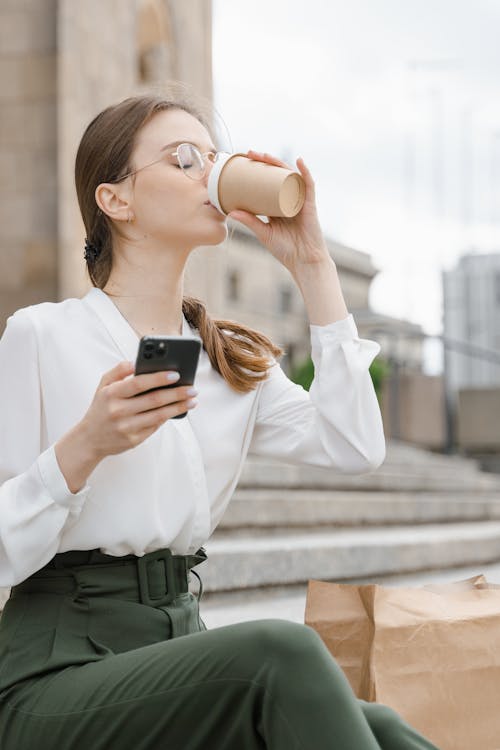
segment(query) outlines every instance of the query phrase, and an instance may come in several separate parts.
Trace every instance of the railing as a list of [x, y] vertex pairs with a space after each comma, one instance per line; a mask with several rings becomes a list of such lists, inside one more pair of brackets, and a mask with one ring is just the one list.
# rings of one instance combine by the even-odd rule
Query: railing
[[[458, 340], [439, 334], [430, 334], [414, 331], [397, 332], [377, 327], [367, 327], [363, 332], [376, 339], [378, 335], [395, 340], [394, 352], [398, 350], [401, 339], [437, 340], [441, 341], [443, 348], [443, 377], [445, 393], [444, 403], [445, 435], [446, 433], [445, 452], [450, 454], [455, 452], [456, 441], [454, 419], [453, 391], [450, 386], [450, 380], [448, 376], [449, 364], [446, 352], [454, 351], [477, 360], [487, 361], [500, 366], [500, 352], [495, 350]], [[389, 417], [391, 428], [391, 435], [398, 439], [401, 435], [399, 408], [399, 395], [400, 375], [404, 368], [404, 361], [396, 354], [390, 352], [386, 359], [391, 368], [390, 381], [390, 402]]]

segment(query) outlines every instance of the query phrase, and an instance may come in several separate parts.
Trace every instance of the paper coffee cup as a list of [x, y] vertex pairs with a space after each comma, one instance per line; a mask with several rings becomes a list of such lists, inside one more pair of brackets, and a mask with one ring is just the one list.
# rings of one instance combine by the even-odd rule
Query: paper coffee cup
[[232, 210], [241, 209], [257, 215], [272, 217], [293, 217], [301, 210], [305, 199], [305, 184], [301, 175], [293, 171], [248, 158], [242, 153], [235, 154], [221, 154], [212, 167], [208, 182], [208, 192], [211, 203], [222, 213], [226, 215]]

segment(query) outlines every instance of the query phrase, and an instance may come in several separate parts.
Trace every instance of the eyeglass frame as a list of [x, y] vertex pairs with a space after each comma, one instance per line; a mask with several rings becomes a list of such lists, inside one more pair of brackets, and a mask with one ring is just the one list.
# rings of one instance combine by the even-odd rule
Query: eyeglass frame
[[[213, 154], [214, 158], [213, 162], [214, 164], [218, 157], [223, 151], [209, 151], [202, 153], [196, 145], [188, 142], [186, 142], [178, 145], [175, 152], [169, 154], [165, 153], [159, 158], [147, 164], [120, 177], [113, 181], [108, 181], [114, 184], [116, 184], [148, 167], [160, 162], [167, 156], [175, 156], [177, 159], [178, 165], [186, 177], [195, 181], [202, 180], [206, 173], [206, 158], [209, 154]], [[183, 146], [188, 146], [196, 150], [200, 155], [203, 161], [203, 172], [200, 178], [190, 177], [180, 163], [178, 153], [178, 149]]]

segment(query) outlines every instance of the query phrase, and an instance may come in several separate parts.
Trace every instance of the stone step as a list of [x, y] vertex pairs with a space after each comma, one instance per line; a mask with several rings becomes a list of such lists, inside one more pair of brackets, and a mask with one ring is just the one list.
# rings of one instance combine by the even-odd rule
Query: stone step
[[233, 533], [238, 529], [257, 527], [263, 529], [285, 527], [333, 525], [337, 526], [415, 524], [458, 521], [489, 520], [500, 519], [500, 494], [461, 491], [436, 493], [380, 492], [296, 489], [263, 489], [237, 488], [214, 534], [214, 538], [221, 534]]
[[280, 532], [273, 535], [259, 533], [224, 536], [213, 535], [205, 546], [209, 558], [200, 571], [206, 591], [236, 590], [264, 586], [304, 583], [310, 578], [331, 579], [342, 579], [365, 576], [397, 574], [425, 569], [438, 569], [496, 561], [500, 556], [500, 521], [435, 524], [411, 527], [399, 526], [356, 529], [312, 530], [305, 532]]
[[[224, 592], [203, 594], [200, 609], [202, 618], [209, 629], [244, 621], [271, 618], [287, 619], [295, 622], [304, 623], [307, 591], [307, 583], [298, 585], [269, 587], [238, 592]], [[386, 586], [414, 587], [432, 583], [447, 583], [464, 580], [483, 573], [490, 583], [500, 584], [500, 554], [499, 561], [493, 564], [480, 564], [473, 566], [430, 571], [421, 571], [409, 574], [392, 576], [379, 576], [351, 579], [342, 583], [376, 583]], [[317, 580], [325, 580], [319, 576]]]
[[474, 458], [457, 454], [437, 453], [407, 444], [398, 443], [393, 440], [387, 441], [385, 463], [391, 464], [414, 464], [415, 466], [422, 465], [428, 466], [432, 464], [434, 466], [453, 466], [476, 471], [479, 469], [478, 461]]
[[407, 443], [391, 439], [387, 441], [386, 448], [386, 456], [385, 463], [391, 464], [406, 464], [444, 466], [453, 466], [467, 470], [471, 470], [476, 471], [480, 469], [478, 459], [458, 454], [446, 454], [438, 453]]
[[450, 468], [445, 471], [438, 471], [428, 467], [417, 471], [413, 467], [392, 469], [383, 465], [375, 471], [364, 474], [344, 474], [328, 468], [289, 464], [266, 459], [258, 460], [248, 458], [243, 468], [238, 484], [238, 488], [264, 488], [281, 487], [294, 488], [303, 487], [321, 489], [372, 490], [376, 492], [389, 491], [438, 491], [481, 491], [500, 492], [500, 477], [488, 473], [456, 471]]

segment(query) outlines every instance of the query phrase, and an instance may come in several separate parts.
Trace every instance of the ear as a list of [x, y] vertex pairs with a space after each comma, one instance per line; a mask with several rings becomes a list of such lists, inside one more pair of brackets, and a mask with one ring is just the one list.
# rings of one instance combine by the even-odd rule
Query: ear
[[110, 219], [117, 221], [126, 221], [133, 211], [130, 196], [126, 186], [121, 184], [105, 183], [100, 183], [95, 191], [95, 199], [98, 206]]

